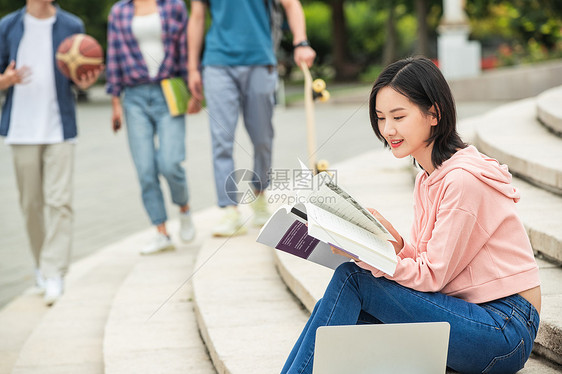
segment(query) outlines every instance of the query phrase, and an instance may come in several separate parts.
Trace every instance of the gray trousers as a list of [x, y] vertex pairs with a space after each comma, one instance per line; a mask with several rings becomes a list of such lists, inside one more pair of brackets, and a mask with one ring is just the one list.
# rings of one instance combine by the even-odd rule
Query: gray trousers
[[[252, 181], [253, 186], [256, 191], [261, 191], [267, 188], [269, 181], [269, 171], [271, 167], [273, 138], [274, 134], [272, 119], [274, 103], [274, 94], [277, 81], [277, 73], [275, 67], [259, 66], [206, 66], [203, 70], [203, 79], [205, 95], [209, 114], [212, 139], [215, 184], [219, 207], [238, 204], [227, 191], [232, 191], [232, 178], [228, 178], [234, 170], [233, 152], [235, 141], [235, 132], [241, 108], [245, 127], [253, 145], [253, 167], [254, 177]], [[251, 156], [251, 150], [242, 149], [238, 152], [243, 152]]]
[[40, 269], [45, 277], [63, 276], [67, 272], [70, 259], [72, 236], [72, 227], [73, 213], [71, 204], [73, 192], [72, 185], [75, 144], [66, 142], [47, 145], [12, 145], [14, 166], [20, 199], [20, 203], [30, 244], [36, 267]]

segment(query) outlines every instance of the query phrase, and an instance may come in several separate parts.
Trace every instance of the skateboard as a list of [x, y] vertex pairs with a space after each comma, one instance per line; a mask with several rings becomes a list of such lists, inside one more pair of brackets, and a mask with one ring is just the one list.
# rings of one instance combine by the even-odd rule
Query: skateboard
[[329, 163], [325, 160], [317, 160], [316, 154], [317, 150], [316, 145], [316, 135], [314, 109], [314, 100], [318, 100], [322, 102], [329, 100], [330, 96], [329, 92], [326, 89], [326, 84], [324, 80], [320, 79], [313, 80], [308, 67], [305, 62], [301, 63], [301, 68], [304, 74], [304, 86], [305, 106], [307, 129], [307, 143], [309, 162], [309, 167], [316, 174], [322, 171], [326, 171], [329, 167]]

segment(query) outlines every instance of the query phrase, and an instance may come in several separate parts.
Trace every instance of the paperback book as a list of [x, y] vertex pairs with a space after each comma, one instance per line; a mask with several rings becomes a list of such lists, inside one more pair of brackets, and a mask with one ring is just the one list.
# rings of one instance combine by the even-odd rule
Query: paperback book
[[258, 242], [299, 257], [334, 269], [342, 263], [350, 260], [346, 257], [332, 253], [331, 246], [335, 247], [368, 264], [390, 275], [394, 273], [397, 262], [393, 245], [388, 241], [394, 238], [375, 217], [355, 199], [334, 182], [325, 171], [310, 178], [311, 187], [303, 193], [301, 189], [296, 193], [299, 203], [292, 205], [284, 204], [277, 209], [262, 228], [257, 238]]

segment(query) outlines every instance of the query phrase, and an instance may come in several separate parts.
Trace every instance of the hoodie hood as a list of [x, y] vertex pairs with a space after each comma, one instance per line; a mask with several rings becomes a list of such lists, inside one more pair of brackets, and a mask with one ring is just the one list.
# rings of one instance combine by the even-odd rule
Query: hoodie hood
[[512, 176], [509, 172], [507, 166], [501, 164], [496, 160], [480, 153], [475, 147], [471, 145], [456, 152], [451, 158], [447, 160], [428, 177], [424, 183], [430, 186], [438, 182], [453, 169], [462, 169], [470, 173], [478, 179], [507, 197], [513, 199], [515, 203], [520, 200], [520, 195], [517, 189], [511, 184], [512, 180]]

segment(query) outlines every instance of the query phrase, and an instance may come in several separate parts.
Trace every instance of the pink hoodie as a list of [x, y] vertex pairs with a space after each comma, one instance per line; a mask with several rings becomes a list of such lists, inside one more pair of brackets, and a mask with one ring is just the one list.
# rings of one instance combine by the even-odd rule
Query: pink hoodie
[[523, 291], [540, 285], [538, 269], [526, 231], [517, 213], [515, 204], [519, 199], [519, 193], [511, 184], [511, 176], [505, 165], [500, 165], [497, 161], [479, 153], [475, 147], [470, 146], [457, 152], [430, 175], [422, 171], [416, 177], [414, 193], [414, 221], [410, 240], [398, 254], [398, 263], [394, 276], [390, 276], [363, 263], [359, 266], [372, 271], [376, 277], [384, 276], [412, 289], [425, 292], [439, 292], [475, 303], [487, 302]]

